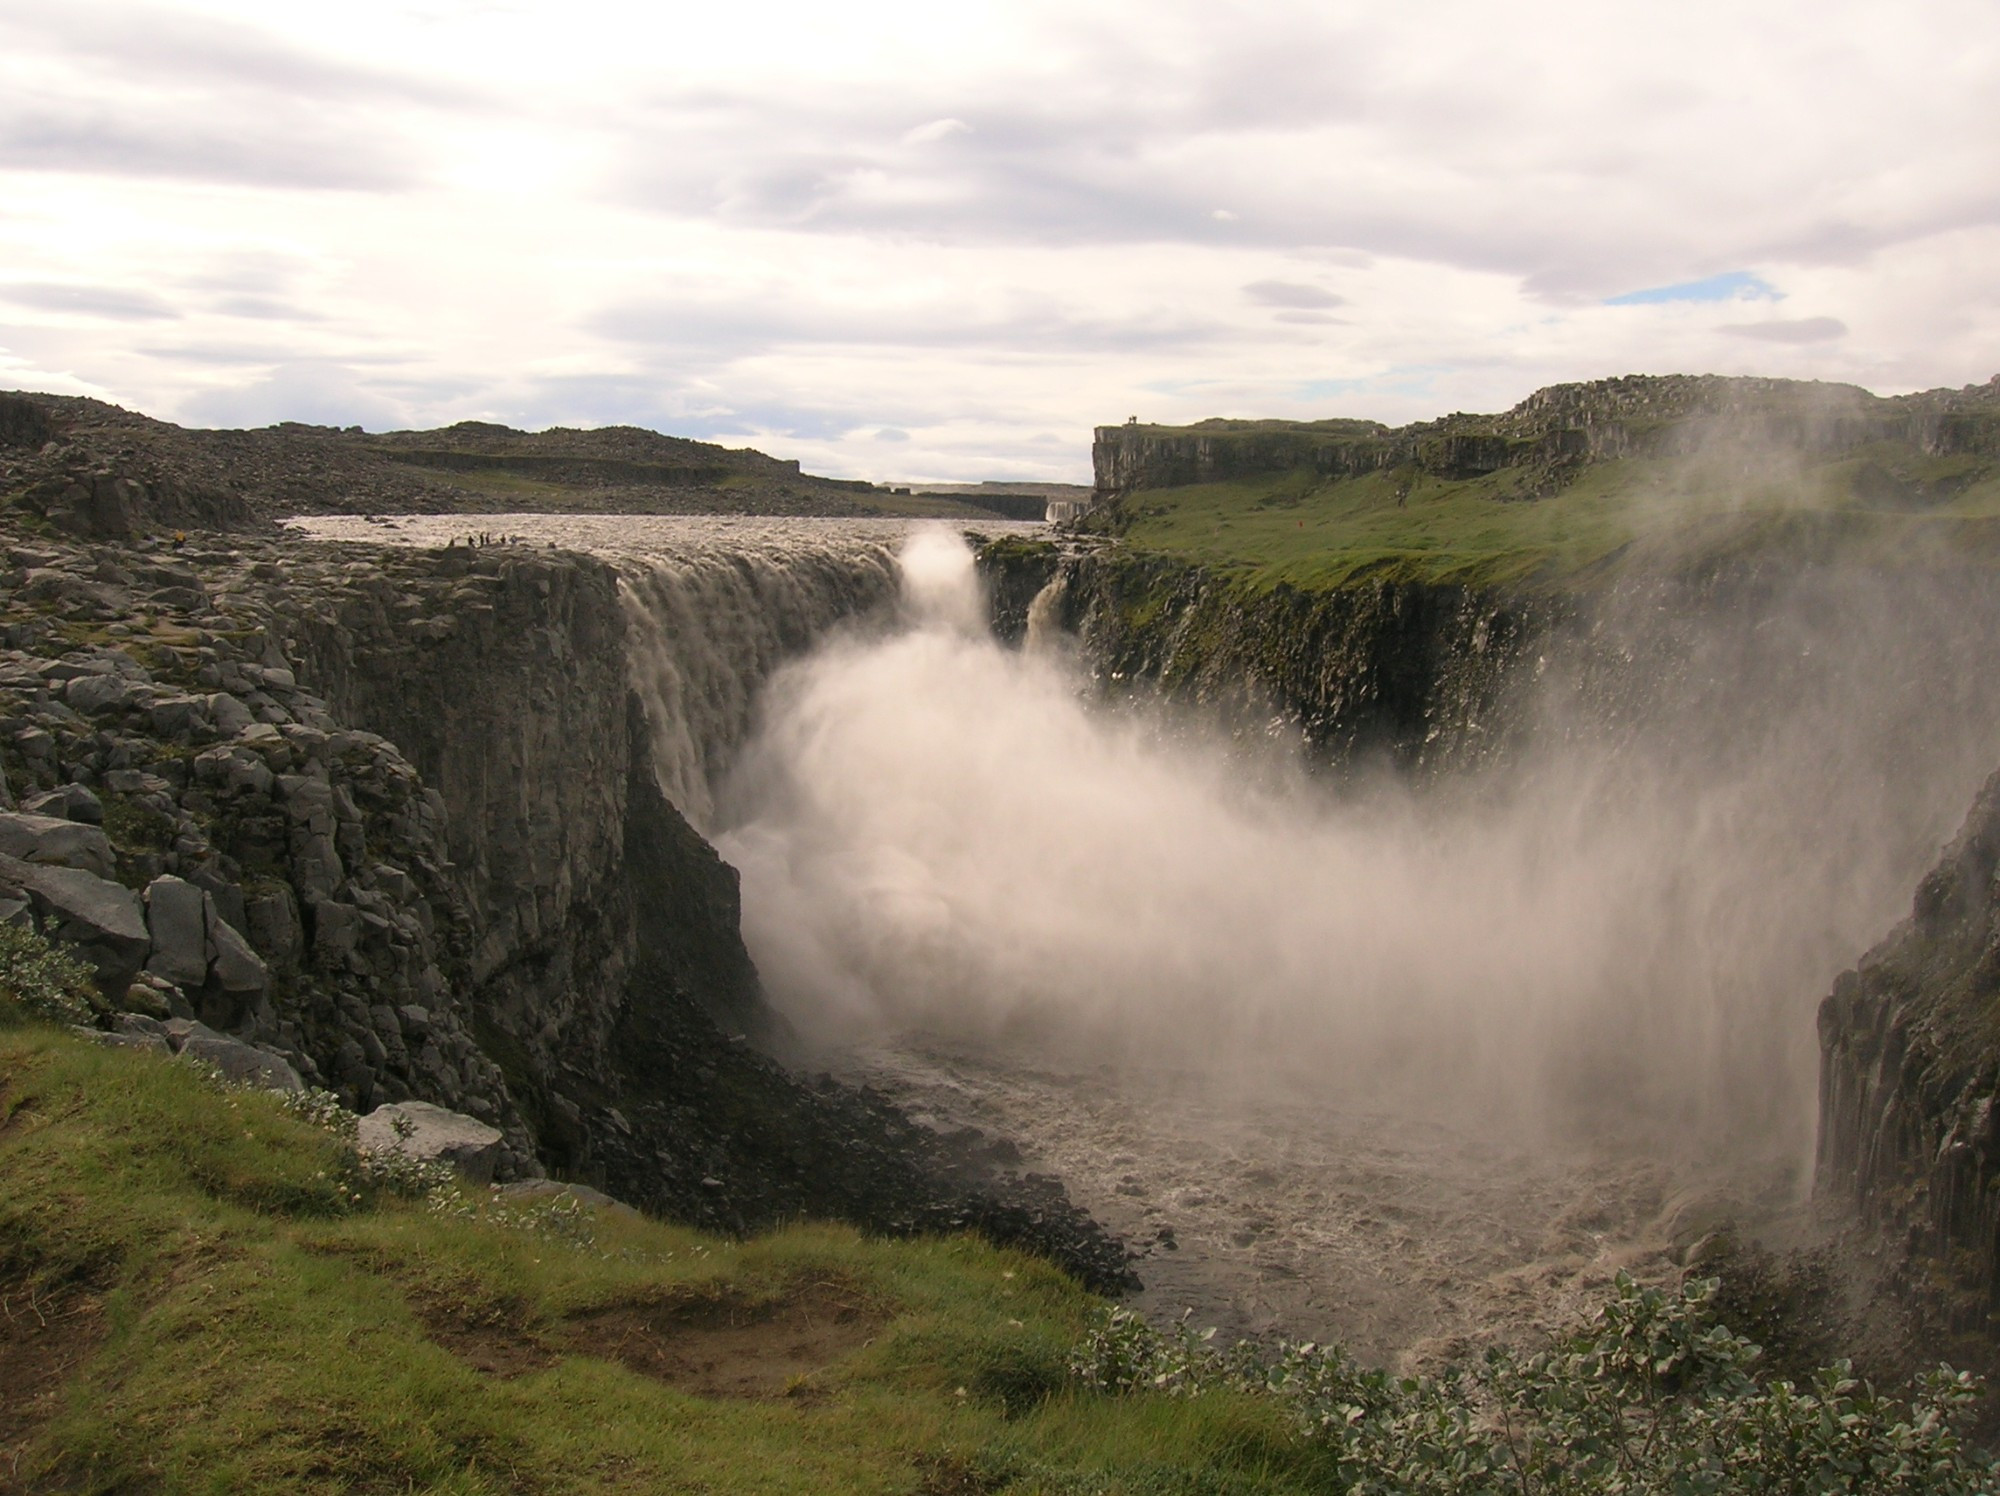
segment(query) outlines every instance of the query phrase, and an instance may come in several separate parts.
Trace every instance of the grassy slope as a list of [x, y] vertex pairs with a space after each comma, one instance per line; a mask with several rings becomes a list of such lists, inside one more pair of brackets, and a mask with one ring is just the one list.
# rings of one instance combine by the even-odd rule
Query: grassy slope
[[[1569, 486], [1541, 498], [1527, 496], [1528, 473], [1507, 469], [1475, 479], [1450, 480], [1406, 469], [1332, 481], [1304, 469], [1178, 488], [1137, 491], [1122, 500], [1130, 545], [1223, 567], [1251, 585], [1329, 586], [1366, 578], [1467, 584], [1565, 585], [1605, 577], [1639, 561], [1681, 565], [1783, 552], [1797, 558], [1901, 564], [1949, 559], [2000, 560], [2000, 469], [1974, 458], [1918, 458], [1904, 449], [1884, 449], [1814, 466], [1763, 468], [1639, 459], [1593, 463]], [[1884, 472], [1924, 498], [1882, 497]]]
[[[885, 1245], [841, 1229], [801, 1226], [741, 1245], [634, 1218], [598, 1215], [588, 1246], [543, 1230], [452, 1216], [347, 1183], [351, 1159], [330, 1135], [286, 1116], [268, 1095], [220, 1091], [174, 1061], [87, 1045], [48, 1027], [0, 1027], [0, 1455], [0, 1490], [736, 1491], [1281, 1490], [1312, 1488], [1314, 1459], [1284, 1428], [1275, 1409], [1221, 1396], [1191, 1405], [1061, 1392], [1063, 1359], [1095, 1303], [1046, 1264], [966, 1239]], [[866, 1313], [836, 1358], [761, 1399], [709, 1396], [628, 1366], [700, 1325], [754, 1318], [759, 1307], [824, 1308], [829, 1295]]]

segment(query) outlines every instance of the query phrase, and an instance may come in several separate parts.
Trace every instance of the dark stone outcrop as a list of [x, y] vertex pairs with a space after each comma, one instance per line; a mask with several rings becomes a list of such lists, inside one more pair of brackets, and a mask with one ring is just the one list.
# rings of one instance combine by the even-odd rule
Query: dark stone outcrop
[[1573, 613], [1563, 598], [1390, 581], [1308, 590], [1284, 586], [1255, 593], [1225, 575], [1172, 558], [1109, 547], [1071, 549], [998, 542], [981, 553], [981, 568], [993, 598], [997, 629], [1005, 639], [1023, 634], [1033, 597], [1050, 586], [1048, 623], [1080, 637], [1094, 673], [1109, 689], [1153, 689], [1246, 731], [1266, 732], [1275, 717], [1300, 735], [1320, 762], [1344, 766], [1378, 755], [1409, 768], [1437, 769], [1501, 750], [1514, 723], [1506, 711], [1520, 702], [1509, 688], [1529, 647]]
[[0, 444], [23, 447], [39, 447], [53, 438], [53, 426], [48, 411], [39, 403], [18, 395], [0, 394]]
[[1956, 838], [1919, 886], [1910, 916], [1837, 981], [1819, 1011], [1821, 1070], [1817, 1189], [1847, 1201], [1891, 1234], [1904, 1255], [1903, 1284], [1953, 1328], [1987, 1330], [2000, 1300], [2000, 884], [2000, 772], [1985, 784]]

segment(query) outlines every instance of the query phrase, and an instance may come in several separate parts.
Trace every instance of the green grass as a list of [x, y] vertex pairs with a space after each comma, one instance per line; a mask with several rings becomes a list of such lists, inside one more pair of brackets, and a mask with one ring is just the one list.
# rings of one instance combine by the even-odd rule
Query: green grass
[[[1182, 1404], [1069, 1391], [1063, 1358], [1086, 1331], [1097, 1302], [1044, 1262], [966, 1238], [889, 1244], [809, 1223], [739, 1244], [636, 1218], [598, 1215], [589, 1244], [484, 1218], [464, 1219], [368, 1188], [333, 1135], [290, 1117], [266, 1094], [222, 1091], [175, 1061], [98, 1047], [14, 1017], [0, 1032], [0, 1338], [0, 1486], [11, 1464], [25, 1489], [212, 1491], [701, 1491], [708, 1492], [1313, 1490], [1320, 1457], [1294, 1436], [1276, 1408], [1229, 1396]], [[829, 1284], [872, 1311], [868, 1337], [779, 1397], [707, 1396], [634, 1369], [586, 1330], [597, 1313], [788, 1302], [807, 1284]], [[477, 1345], [530, 1352], [521, 1365], [482, 1370]]]
[[1130, 494], [1120, 504], [1130, 545], [1217, 566], [1258, 588], [1285, 583], [1312, 589], [1374, 579], [1482, 586], [1583, 586], [1641, 564], [1687, 570], [1732, 560], [1767, 558], [1894, 565], [2000, 561], [2000, 465], [1973, 457], [1923, 458], [1904, 448], [1885, 448], [1814, 466], [1748, 468], [1719, 459], [1701, 463], [1640, 459], [1594, 462], [1565, 487], [1537, 496], [1533, 472], [1510, 468], [1472, 479], [1450, 480], [1409, 467], [1332, 481], [1306, 469]]

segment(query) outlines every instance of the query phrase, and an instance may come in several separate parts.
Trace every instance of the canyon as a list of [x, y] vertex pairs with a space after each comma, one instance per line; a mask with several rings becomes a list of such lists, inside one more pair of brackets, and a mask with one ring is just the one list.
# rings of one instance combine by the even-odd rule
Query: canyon
[[[807, 1212], [899, 1234], [968, 1228], [1043, 1251], [1099, 1289], [1195, 1299], [1235, 1331], [1271, 1334], [1313, 1315], [1382, 1358], [1476, 1334], [1541, 1330], [1620, 1266], [1693, 1262], [1731, 1225], [1795, 1219], [1813, 1182], [1894, 1240], [1893, 1280], [1954, 1333], [1981, 1326], [1995, 1286], [1992, 791], [1935, 862], [2000, 753], [1984, 489], [1997, 403], [1989, 387], [1888, 402], [1768, 382], [1612, 381], [1401, 434], [1360, 424], [1099, 430], [1097, 504], [1069, 534], [974, 519], [978, 588], [943, 593], [944, 620], [907, 597], [902, 522], [796, 517], [809, 485], [742, 459], [791, 519], [535, 520], [421, 514], [445, 492], [352, 479], [337, 434], [172, 434], [39, 396], [0, 398], [0, 490], [9, 498], [0, 729], [19, 910], [92, 953], [112, 1009], [200, 1022], [271, 1054], [355, 1108], [418, 1098], [484, 1118], [503, 1133], [502, 1178], [557, 1173], [676, 1219], [737, 1232]], [[811, 915], [855, 861], [812, 862], [811, 823], [772, 810], [818, 789], [781, 733], [893, 720], [797, 713], [898, 646], [987, 689], [988, 730], [956, 738], [943, 806], [1018, 789], [1017, 826], [1066, 790], [1048, 768], [1100, 750], [1090, 724], [1060, 752], [998, 730], [1017, 700], [1133, 725], [1076, 826], [1121, 772], [1209, 786], [1210, 801], [1171, 802], [1181, 836], [1270, 887], [1237, 903], [1139, 817], [1094, 838], [1127, 854], [1094, 860], [1048, 843], [975, 902], [991, 939], [941, 939], [883, 877]], [[1460, 497], [1527, 507], [1584, 495], [1608, 463], [1689, 463], [1722, 449], [1758, 483], [1808, 468], [1840, 496], [1774, 526], [1735, 511], [1695, 557], [1612, 543], [1561, 573], [1418, 558], [1315, 584], [1277, 552], [1195, 555], [1167, 530], [1203, 484], [1269, 482], [1244, 504], [1284, 535], [1357, 485], [1380, 484], [1391, 517]], [[666, 482], [661, 454], [466, 434], [373, 443], [383, 472], [510, 474], [509, 482]], [[1458, 1230], [1424, 1267], [1431, 1299], [1487, 1302], [1461, 1318], [1349, 1288]], [[1231, 1184], [1273, 1136], [1296, 1136], [1310, 1208]], [[1579, 1152], [1506, 1202], [1520, 1157], [1596, 1132], [1631, 1145], [1615, 1169]], [[1093, 918], [1139, 934], [1113, 957], [1064, 922], [1090, 890], [1120, 891]], [[215, 950], [160, 962], [176, 902], [195, 908]], [[1176, 951], [1172, 935], [1218, 903], [1243, 940]], [[1105, 1065], [1144, 1080], [1104, 1090], [1096, 1132], [1073, 1109]], [[1324, 1134], [1305, 1123], [1326, 1086], [1366, 1097]], [[1247, 1084], [1274, 1116], [1234, 1141], [1200, 1120], [1240, 1117]], [[1347, 952], [1342, 1003], [1315, 1007], [1325, 951]], [[1428, 1170], [1438, 1195], [1398, 1201], [1382, 1182]], [[1125, 972], [1086, 1002], [1064, 968]], [[844, 982], [869, 1022], [823, 1026]], [[92, 877], [98, 916], [42, 868]], [[1468, 1127], [1487, 1129], [1497, 1154], [1456, 1165]], [[1014, 1067], [992, 1070], [995, 1035], [1022, 1040]], [[1042, 1004], [950, 996], [1039, 991]], [[880, 816], [861, 797], [818, 813]], [[932, 1049], [878, 1041], [916, 1028]]]

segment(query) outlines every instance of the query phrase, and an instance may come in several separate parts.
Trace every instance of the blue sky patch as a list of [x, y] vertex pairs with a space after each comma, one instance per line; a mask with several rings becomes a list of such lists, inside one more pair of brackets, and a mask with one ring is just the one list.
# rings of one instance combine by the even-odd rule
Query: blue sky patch
[[1613, 306], [1687, 302], [1719, 302], [1735, 300], [1779, 300], [1784, 295], [1758, 275], [1747, 271], [1732, 271], [1689, 282], [1639, 290], [1607, 299], [1604, 304]]

